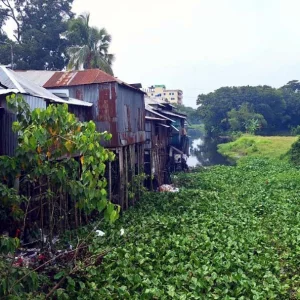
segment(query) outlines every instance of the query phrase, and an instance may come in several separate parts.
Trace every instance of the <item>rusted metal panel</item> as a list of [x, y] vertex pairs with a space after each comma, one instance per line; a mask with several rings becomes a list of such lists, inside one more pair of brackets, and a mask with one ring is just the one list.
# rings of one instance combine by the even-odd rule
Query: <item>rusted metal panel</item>
[[44, 87], [52, 87], [73, 86], [91, 84], [95, 83], [112, 82], [116, 81], [116, 78], [98, 69], [93, 69], [89, 70], [78, 71], [64, 72], [56, 72], [44, 85]]
[[75, 96], [76, 94], [76, 99], [83, 100], [83, 96], [81, 90], [80, 89], [76, 89]]
[[143, 94], [135, 92], [134, 90], [118, 85], [117, 107], [118, 131], [122, 146], [127, 145], [135, 143], [140, 143], [145, 141], [145, 106], [144, 101]]
[[43, 87], [47, 88], [71, 86], [86, 85], [115, 82], [126, 87], [134, 90], [139, 93], [144, 94], [144, 92], [135, 87], [124, 82], [119, 79], [112, 76], [99, 69], [90, 69], [88, 70], [75, 71], [65, 72], [56, 72], [53, 74], [51, 74], [51, 78], [44, 82]]
[[[13, 156], [15, 152], [17, 145], [17, 134], [12, 131], [12, 125], [15, 120], [16, 122], [16, 117], [14, 113], [10, 112], [7, 108], [6, 100], [4, 94], [0, 100], [0, 107], [2, 107], [0, 113], [0, 155], [6, 155]], [[33, 96], [29, 95], [23, 95], [24, 99], [28, 104], [31, 111], [37, 108], [44, 109], [46, 108], [46, 101], [38, 97]]]
[[12, 125], [15, 120], [16, 122], [16, 116], [12, 113], [5, 109], [4, 107], [3, 100], [2, 102], [0, 112], [0, 155], [6, 155], [13, 156], [16, 148], [17, 146], [17, 134], [12, 131]]
[[[141, 143], [145, 141], [145, 112], [144, 95], [134, 89], [128, 88], [116, 82], [84, 85], [69, 86], [68, 88], [70, 97], [76, 98], [80, 95], [82, 100], [93, 103], [92, 112], [92, 118], [95, 122], [98, 131], [109, 131], [112, 135], [112, 139], [108, 142], [103, 142], [103, 146], [110, 147], [120, 147], [137, 143]], [[65, 89], [67, 87], [61, 87]]]

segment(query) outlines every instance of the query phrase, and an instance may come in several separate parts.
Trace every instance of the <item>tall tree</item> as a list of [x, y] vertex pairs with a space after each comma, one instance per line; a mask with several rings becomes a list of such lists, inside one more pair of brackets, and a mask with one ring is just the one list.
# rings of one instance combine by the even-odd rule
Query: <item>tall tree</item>
[[233, 109], [227, 113], [230, 126], [230, 129], [234, 131], [241, 131], [243, 132], [248, 131], [249, 133], [249, 124], [253, 123], [253, 120], [257, 122], [258, 128], [260, 129], [267, 126], [267, 123], [262, 115], [260, 114], [255, 113], [250, 105], [246, 102], [245, 102], [238, 108], [240, 109]]
[[282, 87], [281, 88], [281, 89], [286, 90], [290, 90], [294, 92], [299, 92], [300, 90], [300, 82], [297, 80], [292, 80], [290, 81], [285, 85]]
[[72, 46], [68, 48], [67, 52], [70, 57], [68, 68], [71, 69], [83, 69], [98, 68], [112, 75], [113, 75], [112, 64], [115, 58], [114, 55], [109, 53], [109, 48], [111, 41], [111, 35], [109, 35], [105, 28], [99, 29], [95, 27], [91, 27], [89, 24], [90, 18], [90, 14], [84, 14], [73, 20], [70, 20], [68, 28], [67, 37]]
[[66, 60], [66, 53], [67, 41], [62, 34], [67, 30], [67, 21], [75, 15], [71, 11], [71, 6], [74, 0], [0, 0], [0, 22], [2, 26], [10, 19], [15, 23], [14, 37], [15, 43], [14, 51], [16, 68], [21, 69], [37, 69], [60, 70], [65, 66]]
[[248, 86], [244, 86], [240, 87], [223, 87], [212, 93], [205, 95], [203, 94], [198, 96], [197, 103], [199, 106], [198, 111], [201, 118], [205, 125], [207, 133], [212, 135], [221, 134], [227, 131], [232, 127], [229, 121], [228, 113], [233, 110], [237, 112], [241, 106], [245, 103], [249, 104], [253, 113], [262, 115], [267, 125], [266, 130], [280, 130], [287, 129], [286, 116], [286, 102], [280, 90], [267, 86], [258, 86], [254, 87]]
[[200, 118], [198, 112], [197, 114], [197, 110], [191, 107], [186, 106], [181, 104], [175, 104], [176, 110], [180, 113], [186, 114], [187, 116], [188, 121], [192, 124], [200, 124]]

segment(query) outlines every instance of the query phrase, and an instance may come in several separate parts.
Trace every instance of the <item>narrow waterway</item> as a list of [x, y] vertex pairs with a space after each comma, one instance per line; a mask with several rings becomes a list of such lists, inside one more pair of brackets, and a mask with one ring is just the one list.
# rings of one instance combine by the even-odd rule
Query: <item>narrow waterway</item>
[[230, 163], [227, 158], [221, 155], [217, 150], [217, 145], [225, 140], [207, 138], [203, 136], [198, 137], [191, 140], [190, 152], [190, 156], [187, 161], [189, 167], [203, 166], [220, 165], [229, 165]]

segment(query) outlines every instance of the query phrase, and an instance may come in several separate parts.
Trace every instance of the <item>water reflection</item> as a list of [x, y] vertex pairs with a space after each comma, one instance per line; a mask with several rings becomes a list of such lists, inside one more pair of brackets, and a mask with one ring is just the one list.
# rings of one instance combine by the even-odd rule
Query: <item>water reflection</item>
[[221, 154], [217, 152], [217, 145], [223, 142], [227, 142], [225, 140], [217, 139], [211, 139], [202, 136], [191, 140], [190, 155], [187, 162], [188, 166], [192, 167], [199, 166], [223, 165], [227, 165], [231, 164], [226, 157], [222, 156]]

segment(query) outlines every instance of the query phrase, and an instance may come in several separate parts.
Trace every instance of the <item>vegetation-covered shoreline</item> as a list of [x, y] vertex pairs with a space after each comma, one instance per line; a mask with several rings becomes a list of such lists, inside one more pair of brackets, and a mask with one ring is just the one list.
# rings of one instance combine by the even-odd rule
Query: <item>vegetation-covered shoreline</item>
[[218, 145], [218, 152], [225, 156], [230, 158], [236, 160], [240, 159], [242, 157], [249, 156], [271, 158], [278, 158], [282, 157], [287, 154], [292, 145], [297, 139], [297, 137], [289, 136], [257, 136], [246, 134], [231, 142]]

